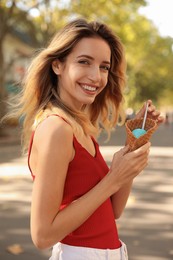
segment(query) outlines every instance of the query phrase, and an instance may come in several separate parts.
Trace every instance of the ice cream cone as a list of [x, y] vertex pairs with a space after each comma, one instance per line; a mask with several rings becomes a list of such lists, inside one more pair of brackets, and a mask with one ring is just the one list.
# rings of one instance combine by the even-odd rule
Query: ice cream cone
[[156, 121], [149, 118], [146, 119], [145, 125], [145, 129], [147, 132], [143, 135], [138, 138], [135, 137], [132, 132], [133, 130], [138, 128], [142, 128], [142, 126], [143, 118], [139, 119], [137, 119], [127, 120], [126, 125], [125, 123], [126, 128], [127, 138], [127, 142], [130, 148], [130, 151], [133, 151], [140, 147], [149, 141], [152, 135], [156, 130], [157, 129], [157, 125]]

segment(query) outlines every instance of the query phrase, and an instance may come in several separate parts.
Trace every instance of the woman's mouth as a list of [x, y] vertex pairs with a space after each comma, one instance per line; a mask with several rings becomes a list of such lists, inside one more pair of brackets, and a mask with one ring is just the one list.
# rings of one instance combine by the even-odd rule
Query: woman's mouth
[[80, 84], [80, 85], [84, 91], [88, 93], [88, 92], [93, 94], [97, 91], [98, 87], [93, 86], [84, 84]]

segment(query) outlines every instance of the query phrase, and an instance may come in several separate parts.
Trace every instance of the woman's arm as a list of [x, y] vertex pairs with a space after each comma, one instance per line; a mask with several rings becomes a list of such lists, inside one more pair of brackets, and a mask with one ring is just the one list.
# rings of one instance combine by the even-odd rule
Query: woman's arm
[[[76, 229], [86, 221], [103, 202], [127, 183], [131, 181], [138, 173], [138, 170], [144, 168], [146, 164], [146, 154], [149, 148], [149, 144], [146, 145], [134, 152], [126, 154], [120, 152], [115, 154], [110, 171], [94, 188], [62, 210], [60, 212], [60, 207], [63, 196], [64, 185], [69, 163], [72, 159], [74, 155], [73, 142], [73, 135], [71, 127], [61, 120], [59, 120], [57, 124], [57, 118], [50, 117], [43, 122], [36, 131], [33, 145], [35, 146], [36, 165], [31, 167], [36, 176], [33, 187], [31, 214], [31, 233], [34, 244], [40, 248], [45, 248], [50, 247], [62, 239], [67, 235]], [[137, 171], [134, 169], [137, 162], [139, 166]], [[143, 163], [139, 164], [139, 159]]]
[[[116, 193], [111, 197], [115, 218], [118, 219], [121, 215], [126, 205], [131, 189], [133, 181], [132, 179], [131, 181], [124, 186]], [[160, 117], [160, 113], [152, 103], [152, 100], [148, 100], [148, 110], [147, 117], [154, 119], [157, 123], [159, 126], [162, 122], [163, 124], [164, 119], [161, 115]], [[146, 107], [146, 102], [135, 117], [136, 118], [140, 118], [144, 116], [145, 111]], [[126, 144], [128, 145], [127, 141]]]
[[111, 200], [114, 213], [115, 219], [121, 218], [120, 217], [125, 207], [131, 191], [131, 186], [132, 188], [133, 181], [130, 181], [130, 182], [126, 184], [117, 192], [111, 196]]
[[[128, 145], [123, 148], [117, 153], [115, 153], [112, 163], [111, 168], [114, 167], [118, 167], [118, 166], [121, 162], [118, 158], [122, 155], [120, 154], [124, 154], [129, 164], [130, 160], [134, 160], [134, 158], [132, 158], [132, 154], [136, 154], [136, 163], [132, 165], [130, 171], [136, 173], [135, 177], [147, 166], [148, 162], [149, 151], [150, 143], [148, 143], [133, 151], [135, 152], [128, 152]], [[111, 196], [112, 205], [114, 213], [115, 219], [118, 219], [121, 215], [126, 205], [131, 189], [133, 183], [133, 179], [132, 177], [129, 181], [127, 177], [127, 180], [124, 185], [122, 185], [120, 189], [115, 193]], [[122, 164], [121, 167], [123, 167], [124, 166]], [[125, 168], [127, 166], [125, 165], [124, 165]], [[147, 148], [148, 145], [148, 150]]]

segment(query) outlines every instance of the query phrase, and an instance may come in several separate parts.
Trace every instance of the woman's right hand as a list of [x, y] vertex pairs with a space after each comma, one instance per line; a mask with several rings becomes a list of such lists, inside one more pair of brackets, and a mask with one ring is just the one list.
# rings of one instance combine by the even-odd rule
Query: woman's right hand
[[110, 175], [112, 178], [112, 183], [115, 187], [116, 191], [117, 190], [117, 186], [120, 188], [126, 184], [127, 183], [131, 181], [147, 166], [150, 146], [151, 145], [148, 141], [148, 143], [142, 146], [136, 150], [131, 152], [128, 152], [129, 148], [128, 145], [123, 148], [119, 151], [114, 154], [110, 169]]

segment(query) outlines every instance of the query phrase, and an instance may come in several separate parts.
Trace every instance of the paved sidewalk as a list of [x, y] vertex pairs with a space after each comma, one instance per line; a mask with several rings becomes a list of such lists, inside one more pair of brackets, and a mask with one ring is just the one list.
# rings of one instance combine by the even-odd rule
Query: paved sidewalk
[[[122, 240], [124, 240], [128, 247], [129, 256], [129, 260], [169, 260], [173, 259], [173, 185], [173, 148], [169, 147], [152, 147], [151, 150], [149, 164], [142, 174], [135, 179], [132, 191], [125, 210], [121, 218], [118, 220], [119, 234]], [[111, 162], [111, 151], [110, 147], [101, 147], [102, 152], [104, 153], [107, 161]]]
[[[127, 206], [121, 218], [117, 221], [120, 237], [127, 244], [129, 253], [129, 260], [169, 260], [173, 259], [173, 170], [173, 164], [172, 127], [167, 131], [167, 135], [162, 136], [166, 129], [162, 128], [158, 136], [155, 137], [154, 144], [151, 149], [149, 165], [140, 176], [136, 178]], [[33, 245], [30, 237], [29, 222], [30, 206], [32, 187], [33, 183], [28, 169], [26, 157], [21, 157], [19, 141], [12, 137], [10, 141], [4, 139], [0, 141], [0, 231], [0, 260], [45, 260], [49, 258], [50, 250], [38, 251]], [[106, 146], [101, 139], [101, 151], [109, 165], [114, 152], [118, 151], [124, 141], [124, 137], [120, 133], [120, 138], [115, 140], [115, 136]], [[166, 141], [164, 147], [160, 145], [167, 136], [170, 142]], [[22, 252], [17, 255], [14, 254], [15, 248]], [[119, 134], [119, 128], [116, 133]], [[111, 145], [116, 143], [116, 146]], [[15, 243], [18, 246], [14, 247]]]

